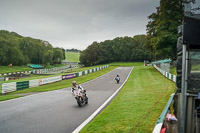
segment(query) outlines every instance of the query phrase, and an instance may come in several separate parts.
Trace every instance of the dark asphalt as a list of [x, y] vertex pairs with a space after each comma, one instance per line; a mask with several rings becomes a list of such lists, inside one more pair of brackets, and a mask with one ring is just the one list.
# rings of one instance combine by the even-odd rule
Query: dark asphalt
[[[44, 92], [23, 97], [6, 101], [0, 102], [0, 133], [70, 133], [74, 130], [84, 121], [100, 106], [118, 89], [125, 80], [131, 70], [131, 67], [120, 67], [100, 77], [88, 82], [81, 85], [87, 92], [89, 99], [89, 103], [81, 108], [77, 105], [76, 101], [71, 94], [70, 88], [66, 88], [59, 90], [52, 91], [48, 92]], [[121, 79], [120, 84], [116, 84], [114, 79], [117, 74], [119, 74]]]

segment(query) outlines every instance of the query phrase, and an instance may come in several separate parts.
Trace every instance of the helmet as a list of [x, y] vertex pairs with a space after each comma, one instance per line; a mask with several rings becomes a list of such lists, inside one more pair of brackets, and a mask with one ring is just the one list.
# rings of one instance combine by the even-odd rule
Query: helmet
[[73, 81], [72, 84], [74, 86], [76, 86], [76, 81]]

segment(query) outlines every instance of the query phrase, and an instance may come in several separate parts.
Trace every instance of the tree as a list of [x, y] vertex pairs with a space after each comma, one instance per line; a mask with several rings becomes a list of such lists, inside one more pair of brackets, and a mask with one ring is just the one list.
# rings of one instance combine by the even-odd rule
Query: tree
[[30, 37], [25, 37], [21, 36], [14, 32], [9, 32], [4, 30], [0, 30], [0, 65], [7, 65], [11, 63], [14, 65], [23, 65], [28, 63], [39, 64], [52, 64], [54, 61], [55, 59], [55, 62], [62, 62], [60, 61], [65, 58], [64, 57], [65, 50], [57, 47], [55, 51], [52, 46], [49, 42], [38, 39], [34, 39]]
[[145, 46], [146, 48], [150, 48], [153, 53], [154, 57], [158, 59], [169, 58], [175, 59], [176, 57], [176, 43], [178, 35], [177, 32], [177, 28], [180, 24], [181, 26], [181, 20], [183, 15], [182, 6], [181, 0], [160, 0], [160, 5], [157, 9], [157, 13], [153, 13], [148, 17], [150, 20], [147, 25], [147, 29], [148, 41], [147, 41]]
[[108, 63], [116, 61], [121, 61], [119, 62], [125, 61], [123, 62], [130, 61], [144, 61], [144, 59], [149, 59], [149, 51], [143, 48], [146, 41], [146, 35], [136, 35], [138, 36], [130, 37], [118, 37], [112, 40], [107, 40], [103, 42], [98, 43], [96, 42], [93, 43], [89, 46], [83, 51], [81, 52], [80, 57], [80, 62], [86, 66], [94, 65], [104, 63]]
[[58, 48], [54, 48], [53, 51], [53, 62], [57, 64], [60, 63], [61, 63], [61, 61], [65, 58], [63, 56], [62, 49]]

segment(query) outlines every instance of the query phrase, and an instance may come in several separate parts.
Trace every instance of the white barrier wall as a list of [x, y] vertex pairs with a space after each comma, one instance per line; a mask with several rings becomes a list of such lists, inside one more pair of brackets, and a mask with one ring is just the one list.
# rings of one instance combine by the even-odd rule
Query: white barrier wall
[[[46, 84], [55, 82], [60, 81], [62, 80], [62, 76], [55, 76], [57, 77], [52, 77], [48, 78], [40, 79], [31, 80], [28, 82], [29, 88], [35, 87]], [[10, 83], [3, 83], [1, 87], [2, 87], [2, 94], [8, 93], [9, 92], [16, 91], [17, 89], [17, 82], [14, 82]], [[105, 65], [107, 66], [97, 67], [99, 68], [94, 68], [89, 70], [90, 72], [90, 73], [100, 70], [104, 68], [106, 68], [110, 65]], [[78, 77], [83, 75], [84, 73], [85, 75], [88, 74], [88, 70], [86, 70], [78, 73], [79, 74]]]
[[29, 88], [31, 88], [39, 86], [39, 81], [41, 80], [37, 79], [35, 80], [30, 80], [29, 83]]
[[82, 76], [82, 72], [79, 72], [79, 76]]
[[16, 82], [11, 82], [13, 83], [6, 83], [2, 84], [2, 94], [9, 93], [7, 92], [12, 92], [17, 90], [16, 87]]
[[85, 70], [85, 75], [88, 74], [88, 70]]
[[62, 80], [62, 76], [55, 76], [57, 77], [53, 77], [41, 79], [39, 81], [39, 85], [42, 85], [55, 82], [60, 81]]
[[176, 82], [176, 75], [174, 75], [170, 73], [166, 72], [155, 65], [154, 64], [154, 68], [156, 68], [162, 75], [171, 80], [174, 82]]

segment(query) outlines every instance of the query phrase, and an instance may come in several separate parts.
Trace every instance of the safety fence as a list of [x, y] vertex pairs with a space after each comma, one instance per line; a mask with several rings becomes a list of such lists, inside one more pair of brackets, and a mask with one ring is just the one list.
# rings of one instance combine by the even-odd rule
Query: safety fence
[[73, 78], [82, 76], [87, 74], [92, 73], [96, 71], [102, 70], [103, 69], [109, 67], [109, 65], [104, 65], [106, 66], [103, 66], [96, 68], [91, 69], [76, 73], [70, 74], [59, 76], [47, 78], [39, 79], [32, 80], [19, 82], [3, 83], [1, 86], [2, 94], [4, 94], [10, 92], [16, 91], [24, 89], [29, 88], [40, 86], [42, 85], [51, 83], [63, 80], [65, 80]]
[[33, 71], [22, 71], [18, 72], [8, 73], [0, 73], [0, 76], [5, 76], [15, 74], [29, 74]]
[[174, 93], [172, 94], [171, 95], [167, 103], [164, 108], [157, 121], [156, 122], [153, 132], [154, 133], [160, 133], [165, 119], [167, 112], [171, 104], [175, 94]]
[[0, 76], [6, 76], [14, 74], [32, 74], [30, 73], [35, 74], [41, 74], [50, 73], [56, 71], [64, 70], [68, 68], [73, 69], [73, 68], [77, 68], [77, 66], [75, 66], [72, 68], [69, 67], [71, 66], [65, 66], [63, 67], [57, 67], [49, 69], [37, 69], [36, 71], [36, 69], [29, 71], [24, 71], [9, 73], [0, 73]]
[[[171, 104], [174, 97], [174, 92], [170, 97], [161, 114], [156, 122], [153, 132], [154, 133], [160, 133], [161, 131], [161, 129], [163, 125], [167, 112]], [[155, 65], [154, 64], [154, 68], [158, 70], [162, 75], [171, 80], [174, 82], [176, 82], [176, 75], [174, 75], [165, 71], [161, 69]]]
[[176, 75], [174, 75], [165, 71], [161, 69], [155, 65], [154, 64], [154, 68], [158, 70], [162, 75], [171, 80], [174, 82], [176, 82]]

